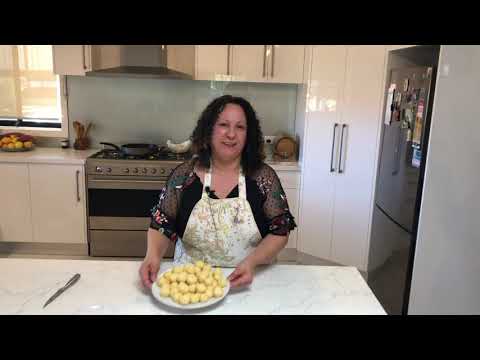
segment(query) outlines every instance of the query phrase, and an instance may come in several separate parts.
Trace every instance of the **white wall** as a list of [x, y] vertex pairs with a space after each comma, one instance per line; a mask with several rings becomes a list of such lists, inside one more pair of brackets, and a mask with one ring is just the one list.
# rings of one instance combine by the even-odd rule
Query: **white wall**
[[[480, 314], [480, 112], [479, 108], [480, 100], [480, 46], [442, 46], [440, 56], [439, 73], [433, 110], [429, 149], [427, 159], [423, 199], [420, 217], [410, 297], [409, 314]], [[446, 66], [449, 70], [448, 75], [444, 72]]]

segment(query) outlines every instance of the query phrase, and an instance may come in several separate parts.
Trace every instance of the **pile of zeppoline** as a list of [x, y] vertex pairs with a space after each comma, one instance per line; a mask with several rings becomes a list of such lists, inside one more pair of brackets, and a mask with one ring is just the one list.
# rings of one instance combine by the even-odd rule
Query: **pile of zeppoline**
[[178, 304], [185, 305], [205, 302], [214, 297], [218, 298], [223, 296], [227, 282], [220, 268], [212, 269], [212, 267], [202, 261], [198, 261], [194, 264], [188, 264], [176, 266], [162, 274], [157, 280], [157, 284], [160, 289], [160, 296], [165, 297], [169, 297]]

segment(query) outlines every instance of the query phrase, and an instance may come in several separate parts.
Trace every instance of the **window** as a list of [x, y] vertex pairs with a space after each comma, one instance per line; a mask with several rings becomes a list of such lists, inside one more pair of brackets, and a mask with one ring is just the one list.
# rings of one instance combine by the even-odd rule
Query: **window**
[[67, 124], [62, 124], [62, 114], [66, 114], [62, 93], [63, 78], [53, 73], [53, 62], [52, 45], [0, 45], [0, 129], [13, 128], [20, 130], [49, 130], [57, 136], [65, 130]]

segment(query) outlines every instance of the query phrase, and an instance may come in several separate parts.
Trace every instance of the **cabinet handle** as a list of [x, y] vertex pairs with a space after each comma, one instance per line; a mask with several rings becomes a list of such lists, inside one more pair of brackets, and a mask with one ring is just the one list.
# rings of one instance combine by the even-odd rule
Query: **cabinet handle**
[[86, 52], [85, 45], [82, 45], [82, 49], [83, 61], [83, 69], [86, 70], [87, 70], [86, 59]]
[[275, 45], [271, 45], [272, 49], [272, 53], [271, 70], [271, 76], [273, 79], [274, 75], [274, 69], [275, 53]]
[[77, 198], [77, 202], [80, 202], [81, 198], [80, 200], [79, 182], [79, 177], [80, 171], [78, 170], [76, 170], [76, 182]]
[[264, 45], [264, 51], [263, 68], [263, 72], [262, 77], [265, 77], [266, 75], [266, 57], [267, 45]]
[[340, 151], [340, 155], [339, 159], [338, 168], [339, 168], [338, 173], [344, 173], [344, 168], [343, 170], [341, 166], [342, 158], [343, 141], [344, 135], [344, 130], [347, 126], [348, 125], [344, 124], [342, 126], [341, 138]]
[[227, 75], [230, 75], [230, 49], [231, 45], [227, 45]]
[[333, 129], [333, 135], [332, 144], [331, 157], [330, 172], [334, 172], [335, 170], [335, 168], [333, 166], [333, 161], [335, 145], [336, 136], [335, 138], [336, 130], [336, 129], [338, 125], [339, 124], [335, 123]]

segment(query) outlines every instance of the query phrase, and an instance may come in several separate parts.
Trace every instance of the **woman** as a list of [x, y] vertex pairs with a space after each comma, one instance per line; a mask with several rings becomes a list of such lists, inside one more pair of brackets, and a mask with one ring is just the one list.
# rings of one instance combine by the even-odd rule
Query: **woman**
[[242, 98], [225, 95], [212, 101], [202, 113], [192, 136], [195, 157], [180, 165], [173, 171], [160, 195], [158, 204], [152, 209], [151, 225], [148, 231], [148, 244], [146, 256], [140, 269], [140, 276], [145, 286], [150, 287], [155, 280], [163, 257], [171, 241], [176, 241], [174, 262], [184, 263], [202, 260], [216, 266], [236, 268], [229, 277], [231, 288], [251, 284], [256, 265], [270, 263], [288, 242], [288, 233], [297, 226], [290, 212], [285, 194], [275, 171], [263, 162], [263, 136], [256, 113], [248, 101]]

